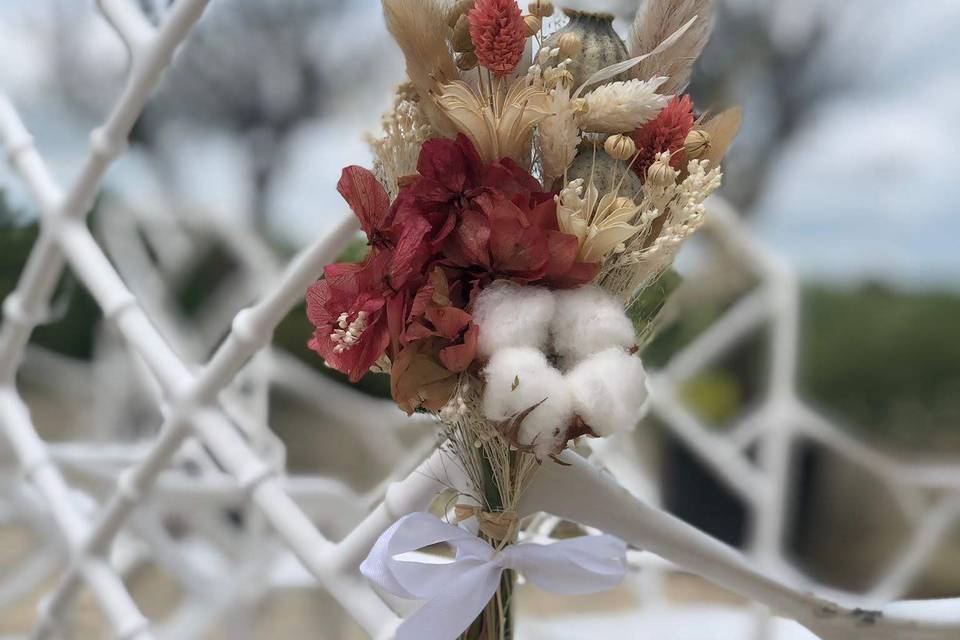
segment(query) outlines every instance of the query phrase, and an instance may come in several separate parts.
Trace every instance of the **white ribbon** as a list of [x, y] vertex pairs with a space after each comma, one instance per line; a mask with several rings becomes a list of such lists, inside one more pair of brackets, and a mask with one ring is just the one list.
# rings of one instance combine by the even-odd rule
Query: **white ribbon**
[[[383, 533], [359, 568], [364, 576], [386, 591], [403, 599], [426, 600], [425, 604], [401, 624], [396, 635], [396, 640], [453, 640], [466, 630], [496, 593], [502, 573], [508, 569], [520, 571], [529, 581], [545, 590], [566, 595], [583, 595], [607, 590], [619, 584], [626, 574], [626, 544], [610, 535], [586, 536], [547, 545], [528, 543], [507, 546], [498, 552], [486, 542], [462, 529], [445, 523], [433, 515], [421, 512], [405, 516]], [[448, 543], [457, 554], [452, 562], [438, 564], [399, 559], [401, 555], [438, 543]]]

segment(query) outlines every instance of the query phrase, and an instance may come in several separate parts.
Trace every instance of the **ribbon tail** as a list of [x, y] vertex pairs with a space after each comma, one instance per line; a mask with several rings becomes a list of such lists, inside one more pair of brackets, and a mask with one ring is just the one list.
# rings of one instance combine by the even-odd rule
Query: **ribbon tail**
[[569, 595], [582, 595], [600, 592], [614, 587], [622, 582], [627, 570], [625, 543], [611, 536], [601, 535], [597, 536], [586, 536], [548, 545], [519, 545], [513, 551], [516, 562], [526, 578], [531, 582], [548, 591]]
[[454, 640], [468, 628], [495, 594], [498, 587], [503, 569], [490, 562], [485, 562], [467, 570], [449, 583], [443, 592], [427, 602], [401, 624], [397, 631], [396, 640]]

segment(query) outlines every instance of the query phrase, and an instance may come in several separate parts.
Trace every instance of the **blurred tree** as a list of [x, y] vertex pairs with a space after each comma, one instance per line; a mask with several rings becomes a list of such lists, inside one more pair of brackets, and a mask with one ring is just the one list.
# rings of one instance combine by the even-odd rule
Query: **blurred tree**
[[[50, 309], [50, 314], [46, 321], [33, 332], [32, 342], [43, 347], [74, 358], [88, 359], [92, 356], [95, 331], [101, 317], [99, 309], [95, 302], [69, 271], [61, 279]], [[0, 188], [0, 300], [5, 299], [15, 288], [28, 256], [38, 236], [39, 226], [35, 220], [25, 221], [27, 217], [7, 208], [4, 191]]]
[[960, 296], [941, 292], [902, 292], [879, 286], [869, 286], [851, 291], [815, 286], [807, 288], [804, 297], [801, 379], [803, 391], [816, 402], [851, 424], [856, 425], [866, 434], [890, 440], [898, 446], [934, 450], [960, 448], [960, 344], [956, 335], [960, 320]]
[[[383, 63], [380, 47], [362, 47], [361, 39], [354, 39], [355, 51], [330, 51], [323, 35], [333, 26], [347, 21], [359, 9], [334, 0], [235, 0], [228, 3], [213, 3], [178, 53], [176, 61], [135, 127], [130, 141], [145, 151], [161, 178], [171, 178], [180, 158], [163, 144], [172, 124], [186, 125], [199, 132], [223, 132], [239, 142], [249, 158], [250, 169], [251, 197], [248, 207], [256, 228], [262, 232], [268, 229], [268, 198], [279, 171], [283, 169], [284, 152], [303, 124], [320, 119], [329, 109], [331, 100], [344, 92], [331, 89], [335, 82], [357, 90], [365, 86], [355, 78], [368, 77]], [[84, 52], [89, 33], [77, 31], [76, 22], [87, 18], [87, 7], [60, 7], [55, 12], [58, 86], [72, 106], [88, 117], [99, 117], [119, 87], [123, 69], [90, 69], [90, 54]], [[146, 14], [155, 22], [160, 22], [172, 3], [168, 0], [139, 0]], [[117, 52], [102, 57], [114, 62]]]

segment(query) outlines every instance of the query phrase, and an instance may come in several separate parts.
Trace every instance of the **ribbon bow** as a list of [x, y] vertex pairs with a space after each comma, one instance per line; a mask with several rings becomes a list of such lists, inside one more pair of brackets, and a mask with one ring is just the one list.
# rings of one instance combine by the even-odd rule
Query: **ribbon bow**
[[[453, 640], [466, 630], [495, 594], [503, 572], [508, 569], [518, 570], [531, 582], [547, 591], [568, 595], [583, 595], [608, 590], [621, 582], [626, 572], [626, 544], [610, 535], [586, 536], [547, 545], [528, 543], [507, 546], [498, 552], [486, 542], [462, 529], [445, 523], [433, 515], [421, 512], [405, 516], [384, 532], [359, 568], [364, 576], [389, 593], [404, 599], [428, 601], [397, 629], [396, 640]], [[400, 559], [396, 557], [438, 543], [448, 543], [456, 552], [453, 562], [433, 563]]]

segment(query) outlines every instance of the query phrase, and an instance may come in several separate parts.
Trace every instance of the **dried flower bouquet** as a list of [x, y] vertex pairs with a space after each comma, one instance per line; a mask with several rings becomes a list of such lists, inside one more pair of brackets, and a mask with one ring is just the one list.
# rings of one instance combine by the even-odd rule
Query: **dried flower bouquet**
[[[394, 401], [407, 412], [428, 411], [440, 417], [449, 451], [470, 482], [452, 513], [458, 521], [474, 520], [482, 538], [497, 550], [517, 541], [517, 504], [536, 471], [579, 437], [602, 437], [635, 427], [647, 400], [646, 377], [639, 355], [646, 330], [636, 328], [625, 311], [670, 266], [681, 244], [704, 223], [704, 200], [721, 185], [720, 163], [740, 124], [739, 109], [697, 118], [691, 98], [682, 92], [711, 31], [711, 0], [646, 0], [626, 44], [612, 28], [612, 16], [567, 10], [565, 26], [549, 1], [534, 1], [524, 15], [514, 0], [382, 0], [388, 27], [405, 55], [408, 75], [374, 145], [375, 168], [346, 167], [338, 186], [369, 239], [370, 253], [360, 264], [331, 264], [307, 295], [309, 317], [316, 329], [310, 345], [328, 364], [356, 381], [371, 370], [389, 373]], [[462, 638], [510, 638], [510, 600], [514, 576], [505, 570], [495, 595]]]

